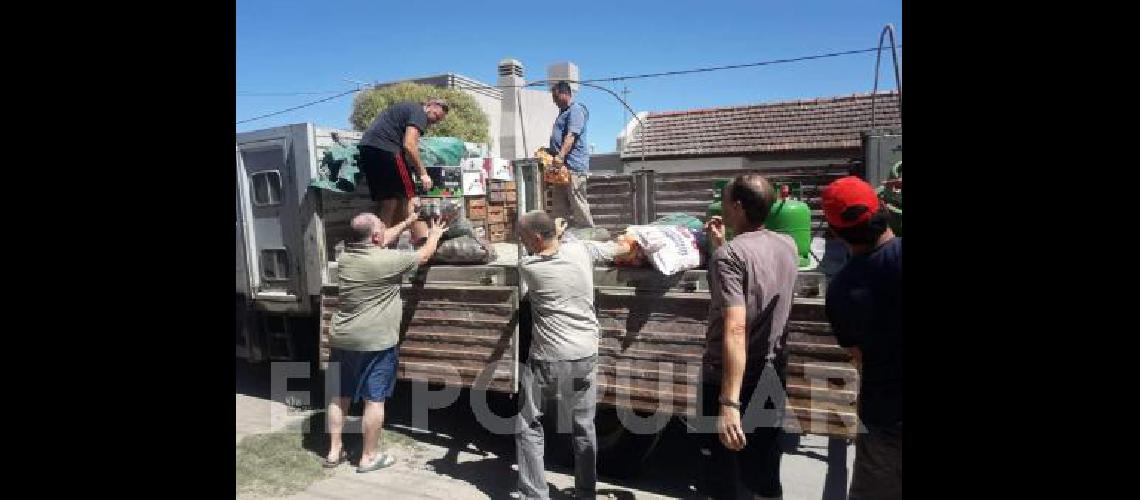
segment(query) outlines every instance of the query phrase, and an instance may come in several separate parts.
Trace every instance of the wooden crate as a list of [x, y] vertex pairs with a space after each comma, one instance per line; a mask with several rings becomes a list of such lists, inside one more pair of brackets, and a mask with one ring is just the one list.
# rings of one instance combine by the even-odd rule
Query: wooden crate
[[485, 208], [487, 204], [486, 198], [483, 196], [476, 196], [474, 197], [466, 197], [465, 200], [466, 204], [466, 208], [470, 209], [475, 208]]
[[489, 180], [488, 185], [489, 191], [493, 192], [500, 191], [498, 192], [507, 191], [517, 191], [517, 185], [515, 181], [511, 181]]
[[470, 220], [482, 220], [486, 219], [486, 214], [487, 202], [485, 196], [473, 196], [464, 198], [466, 217]]
[[503, 223], [507, 221], [506, 214], [506, 208], [501, 206], [489, 205], [486, 209], [486, 219], [492, 223]]
[[504, 231], [494, 231], [488, 229], [488, 240], [492, 242], [507, 242], [514, 241], [514, 233], [510, 231], [502, 230]]

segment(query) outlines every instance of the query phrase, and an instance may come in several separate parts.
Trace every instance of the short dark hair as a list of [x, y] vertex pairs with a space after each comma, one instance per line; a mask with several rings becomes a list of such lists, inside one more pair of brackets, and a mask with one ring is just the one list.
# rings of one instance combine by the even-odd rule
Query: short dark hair
[[552, 240], [556, 235], [556, 230], [554, 222], [550, 215], [543, 211], [535, 210], [522, 215], [521, 222], [522, 227], [528, 231], [539, 235], [545, 240]]
[[423, 104], [428, 105], [437, 105], [443, 110], [445, 114], [449, 112], [449, 106], [447, 102], [443, 99], [439, 98], [430, 99]]
[[552, 87], [552, 91], [556, 93], [561, 93], [572, 94], [572, 89], [569, 82], [564, 80], [562, 80], [555, 83]]
[[890, 214], [888, 210], [885, 206], [880, 206], [879, 210], [874, 213], [866, 223], [846, 228], [831, 228], [836, 235], [850, 244], [855, 245], [874, 245], [880, 237], [889, 227]]
[[760, 224], [765, 221], [775, 200], [775, 190], [769, 181], [759, 174], [743, 174], [733, 179], [729, 186], [729, 190], [732, 201], [741, 203], [748, 221], [753, 224]]

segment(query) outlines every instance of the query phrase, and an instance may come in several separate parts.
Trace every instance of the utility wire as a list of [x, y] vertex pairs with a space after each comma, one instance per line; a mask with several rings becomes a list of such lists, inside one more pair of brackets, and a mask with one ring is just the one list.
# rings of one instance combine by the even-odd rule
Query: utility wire
[[298, 109], [310, 106], [331, 100], [352, 93], [357, 92], [357, 89], [353, 89], [336, 95], [319, 100], [306, 103], [282, 110], [238, 121], [235, 123], [239, 124], [257, 120], [281, 114]]
[[337, 93], [345, 91], [341, 90], [334, 90], [332, 91], [298, 92], [259, 92], [237, 91], [235, 95], [242, 96], [268, 97], [275, 96], [288, 96], [311, 95], [325, 95]]
[[[880, 51], [880, 47], [829, 53], [743, 64], [720, 66], [663, 72], [590, 79], [581, 80], [575, 83], [612, 82], [699, 73], [754, 67], [842, 56], [847, 55]], [[359, 89], [352, 89], [323, 99], [306, 103], [279, 111], [243, 120], [236, 122], [239, 124], [257, 120], [310, 106], [331, 100], [357, 91]], [[555, 80], [539, 80], [522, 85], [485, 85], [477, 88], [519, 88], [545, 85]], [[293, 95], [302, 95], [306, 93], [296, 93]], [[896, 47], [902, 47], [901, 43]]]

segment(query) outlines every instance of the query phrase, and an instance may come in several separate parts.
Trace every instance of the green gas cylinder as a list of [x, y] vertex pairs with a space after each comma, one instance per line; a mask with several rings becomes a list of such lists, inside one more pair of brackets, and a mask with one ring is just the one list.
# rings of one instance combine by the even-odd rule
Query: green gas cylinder
[[764, 224], [765, 228], [791, 236], [795, 242], [799, 258], [799, 266], [804, 267], [810, 265], [809, 257], [811, 238], [811, 209], [806, 203], [789, 197], [791, 188], [785, 184], [780, 187], [779, 200], [774, 203]]

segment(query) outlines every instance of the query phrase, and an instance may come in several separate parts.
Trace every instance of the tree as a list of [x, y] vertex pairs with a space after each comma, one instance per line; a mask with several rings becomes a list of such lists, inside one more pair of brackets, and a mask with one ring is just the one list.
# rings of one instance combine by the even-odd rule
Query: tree
[[427, 85], [406, 82], [360, 92], [355, 96], [350, 120], [355, 130], [361, 131], [366, 130], [376, 116], [390, 105], [404, 101], [423, 102], [433, 98], [442, 98], [449, 104], [449, 111], [443, 121], [429, 127], [424, 136], [446, 136], [457, 137], [468, 142], [488, 144], [490, 139], [488, 131], [488, 119], [473, 97], [459, 90], [453, 89], [444, 89]]

